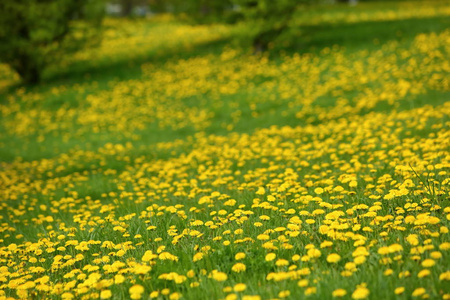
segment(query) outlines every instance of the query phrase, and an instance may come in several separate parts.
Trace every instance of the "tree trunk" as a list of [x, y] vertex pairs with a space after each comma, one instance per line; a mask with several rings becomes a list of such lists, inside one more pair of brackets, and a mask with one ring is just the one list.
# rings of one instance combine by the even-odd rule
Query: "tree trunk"
[[22, 76], [23, 79], [25, 83], [35, 85], [33, 84], [38, 84], [41, 80], [41, 76], [40, 72], [38, 68], [34, 66], [30, 66], [27, 71], [27, 73]]
[[268, 47], [270, 43], [271, 42], [279, 36], [287, 27], [288, 26], [284, 25], [279, 28], [275, 29], [271, 29], [264, 31], [261, 32], [254, 37], [252, 44], [254, 53], [257, 54], [268, 50]]
[[[41, 71], [36, 60], [25, 47], [19, 50], [16, 56], [16, 60], [10, 64], [13, 69], [19, 74], [23, 82], [27, 84], [36, 84], [40, 82], [41, 78]], [[22, 24], [18, 32], [19, 36], [24, 40], [29, 41], [30, 39], [30, 31], [26, 24]], [[32, 52], [35, 49], [31, 49]]]
[[14, 67], [22, 79], [24, 83], [29, 84], [36, 84], [40, 82], [41, 80], [41, 71], [40, 69], [33, 59], [33, 58], [27, 55], [22, 54], [20, 57], [20, 62], [15, 66]]
[[132, 0], [123, 0], [121, 6], [122, 11], [121, 13], [123, 17], [126, 17], [131, 15], [134, 5], [132, 4], [134, 4]]
[[265, 31], [267, 32], [262, 32], [257, 35], [253, 40], [252, 46], [253, 48], [253, 52], [256, 54], [264, 52], [268, 49], [269, 42], [270, 40], [267, 36], [269, 32]]

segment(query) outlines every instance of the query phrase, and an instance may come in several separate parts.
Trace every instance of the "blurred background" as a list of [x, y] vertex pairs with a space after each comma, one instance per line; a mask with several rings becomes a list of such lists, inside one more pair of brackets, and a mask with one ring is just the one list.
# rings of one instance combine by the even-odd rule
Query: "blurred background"
[[[195, 0], [118, 0], [114, 1], [98, 0], [55, 0], [51, 1], [33, 0], [3, 0], [0, 4], [0, 60], [4, 65], [0, 74], [1, 85], [8, 85], [5, 81], [20, 81], [26, 84], [35, 84], [47, 78], [61, 77], [61, 72], [73, 58], [69, 56], [82, 50], [92, 49], [111, 38], [111, 24], [120, 19], [135, 20], [134, 24], [142, 24], [147, 20], [147, 28], [153, 27], [160, 20], [182, 23], [189, 26], [214, 25], [227, 26], [228, 33], [219, 38], [254, 53], [267, 52], [277, 53], [281, 50], [303, 52], [311, 47], [339, 44], [344, 40], [360, 41], [365, 39], [384, 38], [393, 34], [398, 38], [406, 32], [430, 31], [430, 26], [448, 26], [442, 18], [449, 16], [449, 6], [447, 1], [429, 1], [321, 0], [223, 0], [217, 1]], [[139, 31], [136, 27], [134, 32], [124, 23], [115, 27], [116, 33], [122, 31], [122, 35], [133, 35]], [[148, 38], [156, 42], [162, 37], [148, 34]], [[342, 24], [358, 24], [358, 26], [342, 26]], [[419, 24], [413, 20], [420, 20]]]

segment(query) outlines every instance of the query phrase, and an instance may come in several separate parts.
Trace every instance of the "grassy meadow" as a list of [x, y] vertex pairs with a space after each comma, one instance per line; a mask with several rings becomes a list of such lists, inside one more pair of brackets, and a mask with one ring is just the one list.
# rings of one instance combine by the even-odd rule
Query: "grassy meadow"
[[107, 19], [104, 23], [104, 37], [100, 45], [69, 57], [45, 73], [45, 84], [25, 87], [6, 65], [0, 66], [0, 299], [245, 299], [450, 299], [450, 1], [404, 1], [362, 3], [354, 7], [342, 5], [317, 7], [299, 14], [289, 32], [291, 42], [273, 43], [269, 53], [253, 55], [246, 44], [247, 28], [243, 25], [192, 25], [166, 15], [147, 19]]

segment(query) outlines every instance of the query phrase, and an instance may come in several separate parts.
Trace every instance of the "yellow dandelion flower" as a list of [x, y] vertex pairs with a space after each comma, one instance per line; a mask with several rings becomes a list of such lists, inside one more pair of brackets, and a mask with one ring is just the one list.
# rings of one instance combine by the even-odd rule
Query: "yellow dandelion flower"
[[246, 295], [242, 297], [242, 300], [261, 300], [261, 297], [258, 295]]
[[351, 182], [350, 180], [349, 186], [353, 188], [356, 187], [357, 187], [358, 184], [357, 181], [353, 180]]
[[382, 255], [386, 255], [390, 253], [389, 248], [385, 246], [381, 247], [378, 250], [378, 254]]
[[414, 297], [418, 297], [424, 295], [426, 292], [425, 288], [419, 287], [421, 288], [417, 288], [413, 291], [412, 296]]
[[309, 284], [309, 280], [305, 279], [301, 279], [303, 280], [298, 281], [298, 286], [301, 287], [305, 287]]
[[444, 242], [440, 244], [439, 247], [440, 250], [450, 250], [450, 242]]
[[319, 187], [317, 188], [315, 188], [314, 191], [315, 193], [320, 195], [321, 194], [324, 192], [324, 189]]
[[123, 275], [119, 274], [118, 274], [114, 276], [114, 284], [120, 284], [124, 282], [125, 281], [125, 277]]
[[286, 298], [290, 296], [290, 291], [288, 290], [283, 290], [285, 291], [281, 291], [278, 293], [278, 297], [282, 298]]
[[436, 259], [436, 260], [442, 258], [442, 253], [438, 251], [434, 251], [430, 253], [431, 258]]
[[276, 254], [274, 253], [269, 253], [265, 256], [265, 260], [268, 261], [272, 261], [276, 258]]
[[353, 293], [352, 294], [352, 299], [364, 299], [368, 297], [370, 293], [366, 286], [367, 285], [363, 283], [363, 284], [357, 286], [357, 287]]
[[150, 296], [151, 299], [157, 298], [159, 295], [159, 291], [152, 291], [149, 296]]
[[212, 278], [217, 281], [222, 282], [227, 280], [227, 278], [228, 278], [226, 273], [222, 272], [215, 272], [212, 274]]
[[411, 245], [413, 246], [417, 246], [419, 243], [418, 235], [416, 234], [409, 234], [406, 238], [407, 242]]
[[245, 258], [246, 256], [246, 254], [242, 252], [240, 252], [236, 254], [235, 257], [236, 260], [240, 260]]
[[233, 288], [234, 291], [237, 292], [241, 292], [245, 291], [247, 287], [246, 284], [242, 283], [237, 283]]
[[204, 256], [204, 254], [200, 252], [196, 253], [193, 257], [193, 262], [196, 262], [202, 260]]
[[270, 236], [266, 234], [261, 234], [257, 236], [257, 239], [260, 240], [269, 240], [270, 238]]
[[275, 263], [276, 266], [285, 266], [289, 265], [289, 261], [285, 259], [278, 259]]
[[[74, 299], [75, 296], [72, 293], [66, 292], [62, 294], [61, 297], [62, 300], [69, 300]], [[20, 290], [17, 292], [23, 292], [21, 293], [17, 293], [22, 295], [18, 295], [21, 297], [28, 295], [27, 291], [25, 290]]]
[[264, 195], [265, 194], [265, 190], [264, 187], [259, 187], [257, 191], [256, 192], [257, 195]]
[[341, 256], [338, 254], [334, 253], [327, 255], [327, 262], [332, 263], [336, 263], [341, 260]]
[[181, 298], [182, 296], [182, 294], [177, 292], [173, 292], [175, 293], [170, 294], [169, 299], [172, 300], [177, 300]]
[[163, 253], [159, 254], [158, 258], [161, 260], [167, 260], [178, 261], [178, 257], [168, 252], [161, 252]]
[[234, 300], [238, 299], [238, 296], [236, 294], [232, 293], [233, 294], [228, 294], [225, 298], [225, 300]]
[[446, 272], [440, 274], [439, 279], [440, 281], [445, 280], [450, 281], [450, 271], [446, 271]]
[[195, 271], [191, 269], [192, 270], [187, 271], [186, 276], [189, 278], [193, 278], [195, 275]]
[[344, 289], [337, 289], [333, 291], [332, 294], [333, 297], [342, 297], [346, 295], [347, 293], [348, 292]]
[[358, 265], [359, 265], [363, 264], [366, 260], [366, 257], [364, 256], [359, 256], [354, 258], [354, 263]]
[[431, 272], [429, 271], [431, 270], [425, 269], [423, 270], [422, 270], [418, 273], [417, 277], [420, 278], [422, 278], [430, 275]]
[[313, 248], [307, 251], [307, 255], [312, 258], [317, 258], [321, 256], [321, 251], [317, 249]]
[[141, 299], [142, 295], [143, 294], [145, 289], [144, 288], [142, 285], [136, 284], [129, 288], [130, 298], [133, 299]]
[[238, 273], [246, 271], [246, 267], [245, 264], [241, 263], [236, 263], [236, 264], [232, 266], [232, 271]]
[[109, 299], [112, 295], [111, 291], [109, 290], [102, 290], [100, 293], [100, 298], [103, 299]]
[[426, 259], [422, 262], [421, 266], [422, 264], [422, 267], [429, 268], [434, 266], [436, 262], [432, 259]]
[[166, 288], [162, 290], [161, 289], [161, 294], [166, 296], [170, 294], [170, 289]]
[[315, 287], [309, 287], [307, 288], [306, 288], [304, 292], [305, 296], [308, 296], [316, 293], [317, 292], [317, 288]]
[[331, 247], [333, 244], [333, 242], [329, 241], [325, 241], [320, 244], [320, 248], [322, 248]]

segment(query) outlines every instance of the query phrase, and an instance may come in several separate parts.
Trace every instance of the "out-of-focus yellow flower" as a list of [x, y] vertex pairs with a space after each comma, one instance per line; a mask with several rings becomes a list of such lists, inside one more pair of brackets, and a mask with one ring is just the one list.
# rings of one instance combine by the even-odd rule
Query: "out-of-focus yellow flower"
[[102, 290], [100, 293], [100, 299], [107, 299], [111, 298], [112, 294], [110, 290]]
[[237, 292], [241, 292], [245, 291], [247, 287], [246, 284], [242, 283], [237, 283], [233, 288], [234, 291]]
[[334, 253], [327, 255], [327, 262], [332, 263], [336, 263], [341, 260], [341, 256], [338, 254]]
[[240, 252], [236, 254], [235, 257], [236, 260], [240, 260], [245, 258], [246, 257], [245, 253], [241, 252]]
[[348, 292], [344, 289], [337, 289], [333, 291], [332, 294], [333, 297], [342, 297], [346, 295], [347, 293]]
[[129, 288], [130, 298], [133, 299], [141, 299], [142, 295], [143, 294], [145, 290], [143, 286], [138, 284], [136, 284]]
[[417, 288], [413, 291], [412, 296], [414, 297], [418, 297], [424, 295], [426, 292], [425, 288], [419, 287], [421, 288]]
[[418, 278], [422, 278], [430, 275], [431, 271], [430, 273], [430, 270], [426, 269], [422, 270], [417, 274], [417, 276]]
[[268, 253], [265, 258], [266, 261], [272, 261], [276, 258], [276, 254], [274, 253]]
[[352, 299], [366, 299], [369, 295], [370, 293], [368, 289], [367, 288], [365, 283], [358, 285], [354, 292], [352, 294]]
[[290, 296], [290, 291], [288, 290], [283, 290], [285, 291], [281, 291], [278, 293], [278, 297], [282, 298], [286, 298]]
[[193, 261], [196, 262], [202, 260], [204, 256], [204, 254], [200, 252], [196, 253], [193, 257]]
[[214, 272], [212, 275], [213, 279], [220, 282], [227, 280], [228, 277], [226, 273], [220, 272]]
[[436, 262], [432, 259], [425, 259], [422, 263], [421, 265], [426, 268], [430, 268], [434, 266]]
[[307, 251], [307, 255], [312, 258], [317, 258], [321, 256], [321, 251], [317, 249], [313, 248], [314, 249], [310, 249]]
[[245, 264], [241, 263], [236, 263], [236, 264], [232, 266], [232, 271], [235, 272], [239, 273], [242, 272], [246, 271], [246, 267]]

